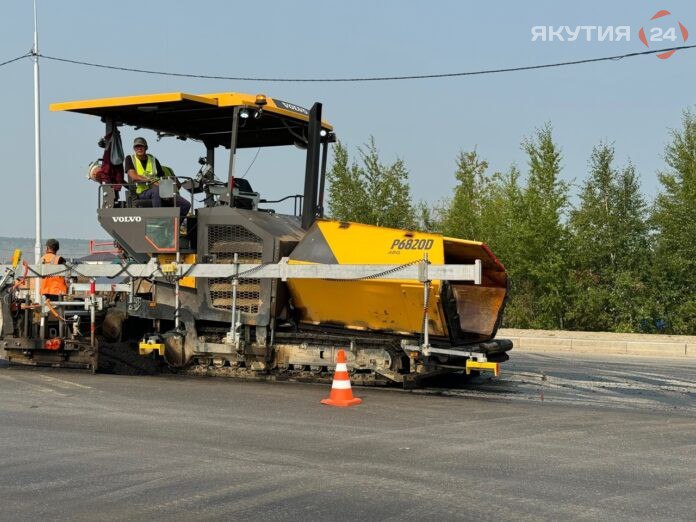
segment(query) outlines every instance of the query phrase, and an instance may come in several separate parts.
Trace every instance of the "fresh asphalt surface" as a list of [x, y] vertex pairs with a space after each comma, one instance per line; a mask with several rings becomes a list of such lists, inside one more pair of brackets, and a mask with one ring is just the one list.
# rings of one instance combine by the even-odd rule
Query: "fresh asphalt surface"
[[172, 376], [140, 377], [0, 367], [0, 520], [279, 519], [283, 520], [526, 519], [695, 519], [696, 503], [696, 362], [673, 359], [573, 357], [569, 355], [514, 353], [499, 379], [480, 378], [464, 385], [454, 382], [414, 392], [363, 388], [353, 390], [365, 403], [350, 409], [330, 408], [318, 402], [328, 394], [328, 386], [291, 383], [262, 383]]

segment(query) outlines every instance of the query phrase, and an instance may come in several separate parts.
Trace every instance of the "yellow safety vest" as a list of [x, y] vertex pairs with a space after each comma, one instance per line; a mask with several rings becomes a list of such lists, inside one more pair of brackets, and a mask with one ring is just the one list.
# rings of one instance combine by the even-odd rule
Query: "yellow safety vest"
[[156, 163], [154, 156], [147, 154], [147, 162], [144, 168], [141, 162], [136, 155], [131, 155], [132, 162], [135, 170], [138, 175], [151, 179], [152, 181], [148, 183], [142, 182], [136, 182], [136, 193], [139, 194], [150, 188], [151, 184], [157, 180]]

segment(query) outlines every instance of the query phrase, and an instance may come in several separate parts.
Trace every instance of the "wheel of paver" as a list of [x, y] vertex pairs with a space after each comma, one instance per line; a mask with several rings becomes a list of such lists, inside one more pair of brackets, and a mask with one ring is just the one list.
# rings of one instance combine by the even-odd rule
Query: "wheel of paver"
[[185, 337], [181, 332], [170, 331], [163, 334], [162, 337], [165, 347], [165, 351], [164, 358], [168, 365], [175, 368], [182, 367], [185, 363], [184, 345]]

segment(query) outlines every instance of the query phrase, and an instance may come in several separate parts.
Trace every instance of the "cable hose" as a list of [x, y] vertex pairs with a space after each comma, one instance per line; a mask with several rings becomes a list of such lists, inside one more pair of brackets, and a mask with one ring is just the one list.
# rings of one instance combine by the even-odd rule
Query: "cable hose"
[[374, 279], [400, 271], [409, 266], [419, 264], [422, 260], [415, 260], [384, 271], [366, 276], [353, 278], [341, 279], [333, 279], [323, 278], [322, 280], [326, 281], [345, 282], [357, 281], [370, 280]]

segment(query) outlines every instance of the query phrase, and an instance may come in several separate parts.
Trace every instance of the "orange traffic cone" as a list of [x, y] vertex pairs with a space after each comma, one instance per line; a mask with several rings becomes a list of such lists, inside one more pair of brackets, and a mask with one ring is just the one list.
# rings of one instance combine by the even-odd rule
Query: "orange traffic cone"
[[353, 397], [349, 375], [347, 370], [345, 353], [342, 349], [337, 352], [335, 373], [329, 398], [321, 400], [322, 404], [340, 407], [346, 407], [356, 405], [361, 403], [363, 399]]

